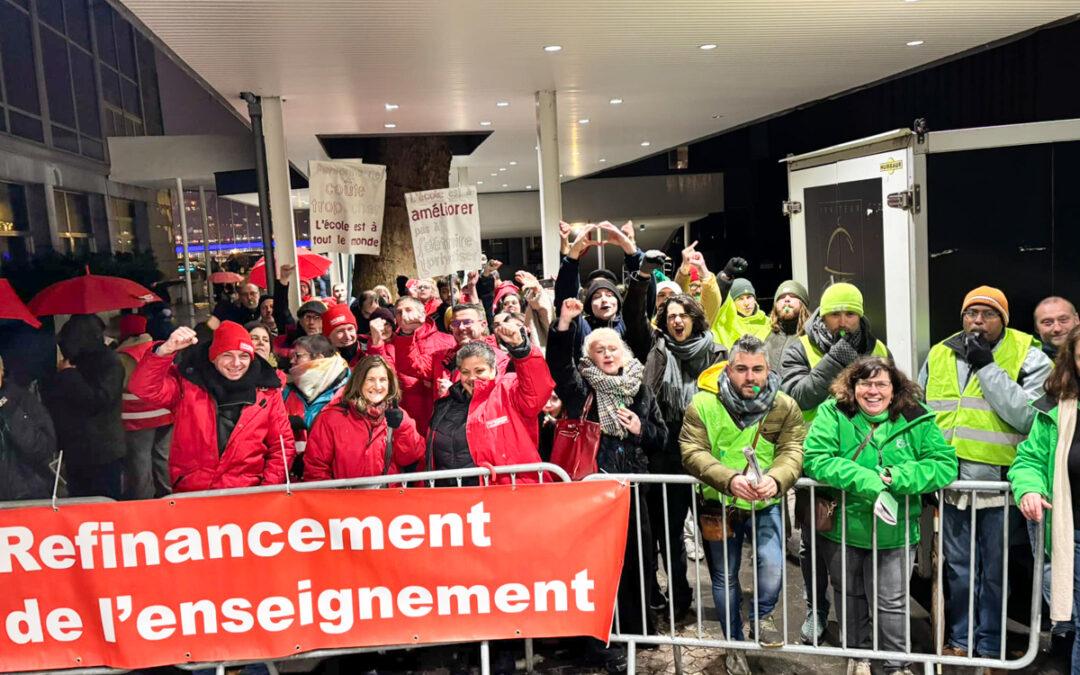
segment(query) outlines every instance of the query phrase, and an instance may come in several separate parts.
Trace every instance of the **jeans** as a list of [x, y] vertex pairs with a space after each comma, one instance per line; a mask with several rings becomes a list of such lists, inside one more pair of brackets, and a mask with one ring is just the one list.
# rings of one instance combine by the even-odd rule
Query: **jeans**
[[[976, 509], [974, 586], [972, 590], [970, 551], [971, 541], [971, 512], [967, 509], [961, 510], [945, 502], [943, 510], [943, 550], [948, 592], [946, 603], [948, 626], [946, 640], [949, 645], [965, 650], [971, 649], [976, 656], [999, 659], [1002, 635], [1001, 615], [1004, 598], [1002, 553], [1004, 517], [1003, 507]], [[973, 628], [974, 645], [968, 645], [969, 618], [968, 613], [969, 591], [974, 593], [975, 624]], [[1020, 527], [1018, 510], [1010, 505], [1009, 512], [1010, 541], [1015, 541], [1015, 535]]]
[[125, 485], [124, 498], [133, 500], [158, 498], [171, 493], [169, 466], [169, 454], [173, 428], [171, 424], [159, 427], [134, 431], [124, 431], [127, 450], [125, 458]]
[[[705, 551], [711, 579], [715, 606], [723, 632], [731, 640], [744, 640], [741, 612], [741, 589], [739, 581], [743, 543], [746, 538], [753, 535], [756, 519], [757, 583], [757, 607], [751, 609], [748, 615], [749, 622], [752, 627], [756, 625], [755, 617], [760, 620], [772, 612], [778, 601], [781, 590], [783, 565], [782, 505], [776, 504], [757, 511], [754, 520], [747, 511], [744, 522], [734, 524], [729, 520], [728, 525], [733, 531], [733, 536], [725, 541], [705, 541]], [[725, 560], [729, 573], [725, 575]], [[731, 583], [727, 582], [730, 574]]]
[[[848, 545], [846, 557], [846, 578], [843, 563], [843, 546], [825, 539], [825, 552], [835, 597], [838, 620], [844, 623], [843, 608], [846, 600], [846, 635], [842, 624], [841, 629], [842, 647], [869, 649], [873, 647], [871, 630], [876, 628], [878, 635], [878, 650], [906, 652], [906, 600], [909, 589], [907, 581], [910, 577], [914, 564], [916, 547], [912, 546], [906, 556], [904, 548], [878, 550], [876, 588], [873, 568], [874, 560], [873, 550]], [[886, 672], [900, 670], [908, 665], [904, 662], [886, 662]], [[872, 626], [872, 609], [870, 601], [877, 594], [877, 627]]]
[[[1074, 635], [1080, 635], [1080, 530], [1074, 530], [1074, 548], [1073, 611], [1072, 615], [1074, 623], [1072, 624]], [[1080, 642], [1074, 637], [1071, 660], [1071, 675], [1080, 675]]]
[[[649, 551], [659, 550], [661, 556], [665, 561], [664, 569], [666, 574], [670, 570], [668, 599], [673, 601], [676, 618], [692, 604], [693, 592], [687, 579], [687, 561], [683, 533], [687, 514], [690, 510], [693, 494], [687, 485], [658, 485], [652, 486], [645, 499], [652, 531], [652, 540], [649, 544]], [[665, 538], [664, 494], [665, 489], [667, 494], [666, 540]], [[671, 554], [670, 562], [667, 555], [669, 545]]]

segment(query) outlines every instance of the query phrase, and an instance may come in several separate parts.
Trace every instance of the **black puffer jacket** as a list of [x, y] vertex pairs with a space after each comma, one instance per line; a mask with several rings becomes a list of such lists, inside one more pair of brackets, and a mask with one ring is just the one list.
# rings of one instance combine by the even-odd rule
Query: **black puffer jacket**
[[[461, 383], [457, 382], [450, 387], [448, 395], [436, 401], [427, 442], [427, 469], [432, 470], [449, 470], [471, 468], [476, 465], [469, 448], [466, 435], [466, 425], [472, 396], [466, 392]], [[441, 486], [456, 485], [456, 480], [451, 479], [437, 483]], [[467, 481], [463, 484], [475, 484], [477, 481]]]
[[52, 417], [60, 450], [65, 451], [64, 462], [79, 465], [101, 465], [123, 457], [126, 451], [121, 415], [121, 404], [125, 375], [121, 359], [104, 344], [102, 321], [96, 315], [77, 315], [70, 318], [58, 334], [58, 343], [63, 356], [75, 367], [62, 370], [47, 378], [43, 391], [43, 400]]
[[48, 413], [35, 396], [17, 385], [5, 379], [0, 389], [0, 501], [43, 499], [50, 497], [53, 482], [49, 465], [56, 453], [56, 435]]

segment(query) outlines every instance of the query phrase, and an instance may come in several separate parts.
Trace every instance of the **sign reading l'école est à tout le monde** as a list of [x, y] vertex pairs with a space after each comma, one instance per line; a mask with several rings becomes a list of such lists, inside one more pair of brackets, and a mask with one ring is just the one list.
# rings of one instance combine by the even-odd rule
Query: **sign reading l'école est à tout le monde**
[[476, 188], [470, 184], [449, 188], [409, 193], [405, 195], [417, 269], [417, 278], [427, 278], [451, 274], [459, 270], [477, 269], [481, 263], [481, 240]]
[[309, 174], [311, 250], [315, 252], [378, 255], [381, 250], [386, 181], [386, 166], [364, 164], [361, 160], [309, 161]]

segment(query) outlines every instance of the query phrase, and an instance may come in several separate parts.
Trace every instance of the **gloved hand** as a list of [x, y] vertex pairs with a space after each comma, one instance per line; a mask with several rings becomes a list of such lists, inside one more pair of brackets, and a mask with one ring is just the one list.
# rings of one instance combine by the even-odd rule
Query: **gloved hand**
[[644, 276], [652, 275], [653, 271], [657, 269], [662, 269], [668, 258], [661, 250], [651, 249], [644, 253], [644, 256], [640, 263], [639, 272]]
[[858, 352], [849, 340], [845, 337], [835, 341], [829, 351], [829, 355], [846, 367], [855, 361], [858, 357]]
[[739, 257], [732, 257], [727, 262], [721, 273], [730, 280], [740, 276], [746, 272], [748, 268], [748, 262], [746, 259]]
[[399, 407], [391, 407], [386, 409], [385, 414], [386, 421], [389, 428], [394, 429], [399, 428], [403, 421], [404, 413]]
[[991, 347], [981, 335], [970, 335], [965, 337], [965, 343], [966, 351], [965, 358], [970, 365], [973, 371], [977, 371], [983, 367], [990, 364], [994, 361]]
[[847, 342], [857, 351], [862, 338], [861, 331], [842, 331], [842, 339]]

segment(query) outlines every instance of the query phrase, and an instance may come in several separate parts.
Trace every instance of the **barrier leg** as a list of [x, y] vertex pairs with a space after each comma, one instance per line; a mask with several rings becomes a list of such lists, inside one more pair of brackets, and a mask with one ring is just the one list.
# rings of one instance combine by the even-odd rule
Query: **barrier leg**
[[534, 646], [532, 637], [525, 640], [525, 660], [526, 672], [530, 673], [534, 672]]
[[490, 645], [488, 641], [482, 641], [480, 645], [480, 667], [481, 675], [490, 675], [491, 670], [490, 667]]
[[627, 643], [627, 675], [635, 675], [636, 671], [636, 643], [632, 640]]
[[676, 675], [682, 675], [683, 671], [681, 660], [682, 652], [682, 648], [677, 645], [673, 646], [674, 669]]

